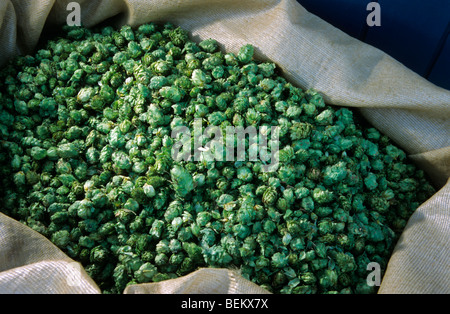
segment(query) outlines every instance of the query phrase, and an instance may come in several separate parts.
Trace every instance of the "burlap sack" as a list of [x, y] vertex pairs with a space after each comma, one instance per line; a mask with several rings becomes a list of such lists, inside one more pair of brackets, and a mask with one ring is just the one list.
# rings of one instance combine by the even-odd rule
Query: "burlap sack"
[[[433, 182], [440, 190], [417, 210], [410, 220], [395, 249], [380, 288], [379, 293], [450, 293], [450, 135], [450, 91], [437, 87], [411, 71], [381, 51], [352, 38], [308, 12], [294, 0], [187, 0], [183, 1], [157, 0], [78, 0], [82, 10], [81, 20], [83, 25], [89, 27], [106, 20], [117, 26], [125, 24], [136, 26], [149, 21], [158, 22], [170, 21], [190, 31], [194, 40], [213, 38], [221, 43], [223, 50], [234, 52], [243, 44], [250, 43], [256, 47], [256, 57], [263, 60], [272, 60], [283, 70], [285, 77], [295, 84], [304, 88], [314, 88], [323, 94], [328, 104], [357, 107], [373, 125], [396, 141], [432, 178]], [[99, 289], [80, 267], [44, 238], [10, 218], [0, 215], [0, 293], [100, 293]], [[57, 26], [66, 23], [68, 0], [2, 0], [0, 4], [0, 64], [16, 54], [33, 52], [45, 26]], [[266, 291], [240, 277], [235, 271], [202, 269], [190, 275], [166, 282], [131, 286], [124, 293], [262, 293]]]

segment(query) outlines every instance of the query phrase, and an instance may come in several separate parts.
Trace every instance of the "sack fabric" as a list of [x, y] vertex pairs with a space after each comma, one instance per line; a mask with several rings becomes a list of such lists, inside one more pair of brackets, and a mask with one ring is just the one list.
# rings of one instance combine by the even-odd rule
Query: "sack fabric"
[[[242, 45], [249, 43], [255, 46], [256, 59], [274, 61], [289, 81], [303, 88], [314, 88], [322, 94], [326, 102], [333, 105], [356, 107], [373, 126], [394, 140], [431, 178], [438, 192], [418, 208], [409, 221], [390, 260], [378, 293], [450, 293], [450, 91], [437, 87], [413, 72], [380, 50], [356, 40], [310, 13], [293, 0], [77, 0], [81, 8], [81, 21], [84, 26], [91, 27], [105, 21], [117, 27], [125, 24], [136, 26], [149, 22], [171, 22], [188, 30], [194, 40], [215, 38], [226, 52], [237, 52]], [[78, 264], [69, 258], [49, 241], [32, 230], [0, 213], [0, 293], [100, 293], [99, 289]], [[67, 22], [69, 0], [2, 0], [0, 4], [0, 66], [14, 55], [32, 53], [46, 27], [58, 27]], [[236, 270], [205, 268], [181, 278], [162, 282], [129, 286], [124, 293], [263, 293], [267, 291], [240, 277]]]

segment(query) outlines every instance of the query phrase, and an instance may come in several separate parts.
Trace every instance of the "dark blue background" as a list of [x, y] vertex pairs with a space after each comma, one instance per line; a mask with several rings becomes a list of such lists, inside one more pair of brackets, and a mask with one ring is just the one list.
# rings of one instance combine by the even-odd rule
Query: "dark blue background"
[[369, 27], [366, 22], [367, 15], [371, 12], [366, 10], [367, 4], [372, 0], [297, 0], [305, 9], [314, 14], [350, 35], [382, 50], [396, 59], [415, 72], [437, 85], [450, 90], [450, 0], [378, 0], [381, 10], [381, 26], [375, 26]]

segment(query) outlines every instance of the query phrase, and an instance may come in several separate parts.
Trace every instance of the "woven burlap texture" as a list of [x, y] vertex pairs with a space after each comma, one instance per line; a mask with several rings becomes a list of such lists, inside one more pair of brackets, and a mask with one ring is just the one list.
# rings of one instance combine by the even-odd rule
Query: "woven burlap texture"
[[[378, 129], [389, 136], [408, 153], [411, 158], [430, 175], [439, 191], [418, 209], [408, 223], [393, 253], [379, 291], [381, 293], [450, 293], [450, 169], [450, 91], [435, 86], [381, 51], [350, 37], [307, 11], [294, 0], [158, 0], [78, 0], [82, 11], [81, 20], [84, 26], [91, 27], [107, 20], [116, 27], [126, 24], [135, 26], [148, 22], [171, 22], [189, 30], [195, 41], [214, 37], [225, 51], [235, 52], [244, 44], [250, 43], [256, 47], [256, 58], [275, 62], [289, 81], [303, 88], [313, 88], [319, 91], [330, 105], [356, 107]], [[100, 293], [98, 288], [80, 267], [42, 236], [0, 213], [0, 293]], [[59, 27], [66, 22], [70, 0], [5, 0], [0, 2], [0, 66], [13, 56], [33, 52], [43, 31], [48, 27]], [[264, 290], [240, 277], [236, 270], [216, 269], [202, 269], [182, 278], [164, 282], [130, 286], [124, 293], [264, 293]]]

